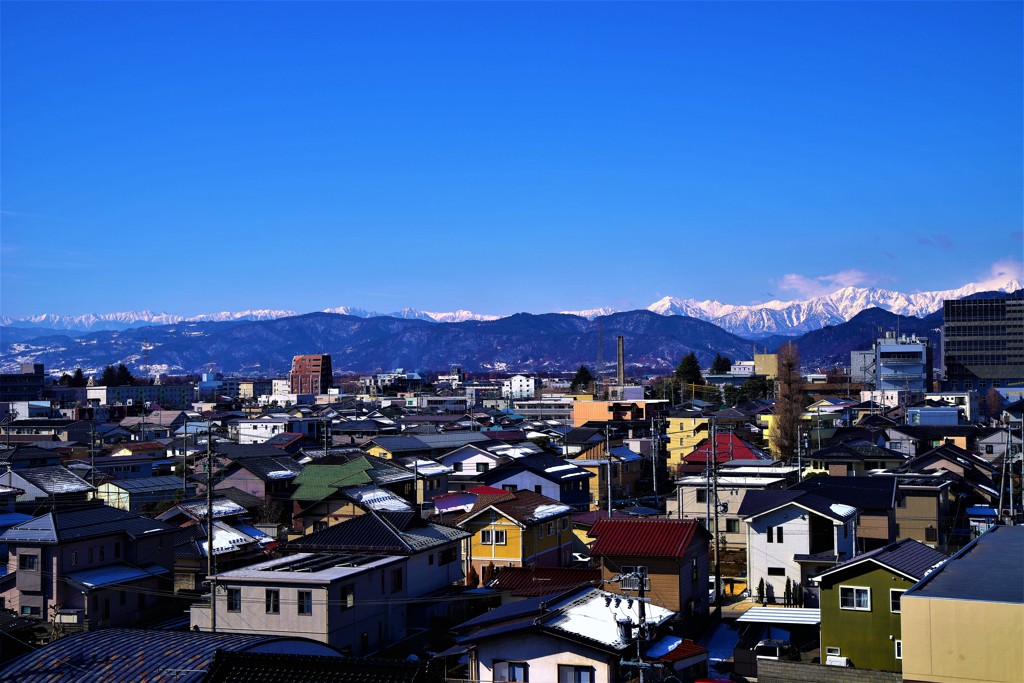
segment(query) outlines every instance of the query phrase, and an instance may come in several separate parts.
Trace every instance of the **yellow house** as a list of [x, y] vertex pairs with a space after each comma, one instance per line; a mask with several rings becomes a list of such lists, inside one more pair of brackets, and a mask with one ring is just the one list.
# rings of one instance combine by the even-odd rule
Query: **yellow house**
[[569, 566], [574, 538], [571, 522], [571, 508], [543, 495], [526, 490], [498, 494], [483, 494], [478, 496], [472, 508], [454, 520], [454, 524], [471, 534], [465, 556], [467, 577], [471, 566], [481, 576], [485, 565], [492, 564], [497, 568], [510, 566], [535, 567]]
[[904, 593], [899, 600], [902, 639], [892, 642], [898, 658], [902, 658], [902, 679], [908, 683], [1020, 683], [1024, 669], [1024, 527], [996, 525]]
[[604, 443], [599, 443], [570, 460], [575, 464], [597, 475], [589, 478], [591, 510], [607, 509], [609, 489], [609, 468], [610, 468], [612, 500], [631, 497], [637, 494], [639, 482], [643, 475], [643, 457], [624, 446], [611, 447], [610, 458]]
[[710, 426], [710, 419], [702, 414], [689, 417], [668, 417], [666, 449], [668, 453], [667, 460], [668, 472], [675, 472], [685, 456], [693, 452], [702, 441], [708, 437]]

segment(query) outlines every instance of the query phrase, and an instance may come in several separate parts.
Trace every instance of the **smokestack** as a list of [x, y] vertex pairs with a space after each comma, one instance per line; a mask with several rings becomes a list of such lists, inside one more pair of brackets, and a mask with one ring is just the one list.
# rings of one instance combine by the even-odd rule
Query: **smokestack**
[[618, 386], [623, 386], [625, 383], [624, 366], [624, 337], [620, 335], [617, 338], [617, 382]]

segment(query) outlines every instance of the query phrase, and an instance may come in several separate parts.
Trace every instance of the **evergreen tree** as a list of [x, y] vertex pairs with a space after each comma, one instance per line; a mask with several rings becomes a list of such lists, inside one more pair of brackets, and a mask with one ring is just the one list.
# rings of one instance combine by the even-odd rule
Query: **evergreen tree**
[[59, 379], [58, 384], [62, 386], [69, 386], [72, 376], [67, 373], [63, 373]]
[[705, 382], [701, 371], [699, 362], [694, 352], [690, 352], [689, 354], [683, 357], [676, 369], [675, 374], [675, 378], [677, 382], [681, 387], [683, 396], [693, 398], [695, 385], [703, 385]]
[[724, 403], [728, 406], [732, 407], [737, 405], [739, 402], [740, 388], [727, 384], [723, 388]]
[[104, 368], [100, 381], [100, 385], [105, 386], [117, 386], [117, 372], [112, 365], [109, 365]]
[[732, 360], [726, 356], [725, 356], [717, 352], [715, 358], [713, 361], [709, 372], [714, 375], [723, 374], [727, 374], [731, 371], [732, 365]]
[[476, 588], [480, 583], [480, 578], [477, 571], [475, 567], [471, 566], [469, 573], [466, 579], [466, 584], [468, 588]]
[[117, 386], [131, 386], [134, 382], [134, 377], [125, 365], [123, 363], [118, 365], [116, 372], [116, 376], [115, 380]]
[[81, 368], [79, 366], [75, 371], [69, 383], [69, 386], [74, 387], [86, 387], [88, 384], [88, 380], [85, 376]]
[[761, 604], [765, 604], [765, 583], [764, 578], [761, 578], [758, 584], [756, 594], [757, 602]]
[[737, 397], [737, 403], [741, 403], [747, 401], [767, 398], [769, 389], [768, 381], [761, 377], [753, 377], [748, 379], [739, 387], [739, 391]]
[[577, 371], [571, 383], [570, 390], [574, 392], [581, 390], [585, 390], [594, 382], [594, 378], [590, 370], [585, 365], [581, 365]]

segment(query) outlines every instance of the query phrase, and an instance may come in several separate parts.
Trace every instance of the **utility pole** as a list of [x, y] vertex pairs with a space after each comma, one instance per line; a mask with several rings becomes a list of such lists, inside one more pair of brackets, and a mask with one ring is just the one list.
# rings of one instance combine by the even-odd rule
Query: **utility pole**
[[95, 416], [90, 422], [90, 485], [95, 489]]
[[606, 455], [608, 460], [607, 479], [607, 494], [608, 498], [607, 505], [607, 515], [610, 520], [612, 516], [612, 455], [610, 449], [609, 427], [606, 422], [605, 432], [606, 430]]
[[187, 449], [189, 420], [187, 418], [184, 424], [183, 446], [182, 463], [182, 480], [183, 486], [182, 493], [183, 497], [187, 497], [187, 457], [188, 453]]
[[660, 512], [660, 500], [658, 492], [657, 477], [657, 472], [659, 468], [660, 439], [658, 425], [661, 422], [652, 417], [652, 447], [651, 451], [652, 455], [652, 475], [654, 492], [656, 507]]
[[[638, 589], [638, 595], [636, 599], [638, 603], [638, 625], [636, 643], [636, 658], [632, 660], [620, 659], [620, 666], [637, 668], [639, 683], [644, 683], [646, 669], [661, 668], [660, 664], [644, 662], [642, 654], [642, 648], [647, 639], [646, 614], [646, 604], [649, 600], [645, 594], [647, 576], [643, 573], [637, 571], [630, 574], [622, 575], [617, 579], [621, 582], [629, 577], [637, 581]], [[630, 618], [630, 630], [632, 627], [632, 623]]]
[[214, 549], [213, 495], [213, 488], [212, 439], [208, 430], [207, 437], [207, 460], [206, 465], [207, 479], [207, 562], [208, 580], [210, 584], [210, 633], [216, 633], [216, 591]]

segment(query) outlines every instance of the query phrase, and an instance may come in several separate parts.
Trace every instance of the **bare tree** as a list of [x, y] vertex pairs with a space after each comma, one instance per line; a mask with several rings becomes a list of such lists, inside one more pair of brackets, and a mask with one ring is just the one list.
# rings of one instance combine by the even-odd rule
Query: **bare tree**
[[986, 416], [990, 421], [999, 419], [1002, 413], [1003, 400], [1001, 394], [995, 387], [991, 387], [984, 398], [984, 412]]
[[803, 384], [800, 372], [800, 361], [798, 349], [794, 343], [788, 342], [778, 349], [778, 368], [775, 410], [775, 418], [771, 432], [771, 443], [779, 458], [786, 462], [796, 454], [799, 439], [798, 428], [800, 417], [803, 410]]

